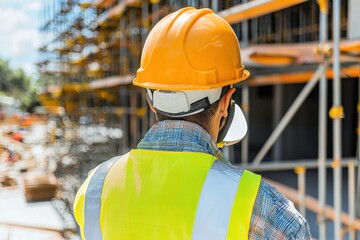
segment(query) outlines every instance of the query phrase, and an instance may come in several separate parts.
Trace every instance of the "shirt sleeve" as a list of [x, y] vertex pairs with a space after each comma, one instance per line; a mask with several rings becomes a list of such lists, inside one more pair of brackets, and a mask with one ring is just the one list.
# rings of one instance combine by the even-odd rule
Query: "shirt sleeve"
[[259, 189], [257, 198], [254, 205], [249, 232], [249, 239], [255, 240], [266, 239], [289, 240], [295, 239], [300, 240], [310, 240], [311, 236], [308, 224], [307, 222], [294, 207], [293, 203], [282, 195], [278, 190], [262, 180]]

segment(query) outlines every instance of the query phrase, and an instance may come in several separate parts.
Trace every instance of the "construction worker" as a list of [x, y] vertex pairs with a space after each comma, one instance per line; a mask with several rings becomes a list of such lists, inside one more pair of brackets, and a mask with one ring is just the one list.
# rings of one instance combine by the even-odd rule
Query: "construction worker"
[[163, 18], [151, 31], [144, 46], [139, 69], [133, 83], [137, 86], [146, 88], [149, 105], [156, 115], [158, 122], [148, 132], [135, 149], [122, 156], [111, 159], [101, 164], [91, 172], [79, 191], [75, 200], [74, 213], [80, 228], [82, 238], [88, 240], [111, 239], [198, 239], [202, 240], [239, 239], [311, 239], [307, 222], [296, 210], [291, 202], [254, 173], [232, 166], [217, 146], [229, 145], [239, 141], [245, 136], [247, 129], [246, 121], [240, 108], [231, 99], [235, 89], [232, 85], [248, 78], [249, 73], [241, 64], [239, 44], [235, 34], [228, 23], [209, 9], [183, 8]]

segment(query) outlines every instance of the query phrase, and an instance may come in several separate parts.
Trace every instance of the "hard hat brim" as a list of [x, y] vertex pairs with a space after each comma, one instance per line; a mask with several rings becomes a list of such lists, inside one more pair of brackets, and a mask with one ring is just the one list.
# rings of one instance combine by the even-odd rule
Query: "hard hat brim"
[[244, 68], [242, 78], [236, 78], [236, 79], [224, 82], [212, 84], [213, 85], [182, 85], [179, 81], [178, 83], [174, 85], [164, 84], [159, 84], [152, 82], [145, 82], [139, 81], [138, 77], [133, 80], [133, 85], [144, 88], [146, 88], [154, 90], [166, 90], [171, 91], [192, 90], [204, 90], [218, 88], [223, 87], [228, 85], [232, 85], [242, 81], [244, 81], [250, 76], [250, 72]]

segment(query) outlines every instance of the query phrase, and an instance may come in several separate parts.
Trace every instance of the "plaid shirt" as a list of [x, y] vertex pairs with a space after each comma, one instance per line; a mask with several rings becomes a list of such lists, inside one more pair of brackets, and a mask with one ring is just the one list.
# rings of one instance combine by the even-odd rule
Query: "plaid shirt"
[[[262, 180], [259, 189], [256, 201], [254, 205], [249, 232], [249, 239], [259, 240], [268, 239], [284, 240], [289, 239], [306, 240], [311, 239], [309, 227], [306, 221], [298, 212], [295, 208], [292, 202], [287, 199], [273, 187]], [[196, 124], [184, 121], [172, 121], [168, 120], [159, 122], [152, 127], [138, 145], [138, 149], [148, 149], [170, 151], [202, 152], [210, 154], [217, 157], [217, 159], [231, 164], [224, 156], [218, 148], [209, 133]]]

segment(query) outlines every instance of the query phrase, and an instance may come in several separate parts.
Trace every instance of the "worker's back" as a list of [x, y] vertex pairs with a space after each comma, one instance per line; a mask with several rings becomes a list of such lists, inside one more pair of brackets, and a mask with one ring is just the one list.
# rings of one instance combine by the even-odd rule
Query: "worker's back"
[[91, 173], [91, 180], [84, 184], [76, 199], [75, 215], [78, 222], [84, 224], [83, 239], [225, 239], [247, 239], [252, 209], [260, 182], [260, 176], [245, 171], [244, 177], [241, 177], [242, 171], [218, 160], [210, 154], [192, 152], [173, 152], [136, 149], [121, 158], [116, 158], [104, 163]]

